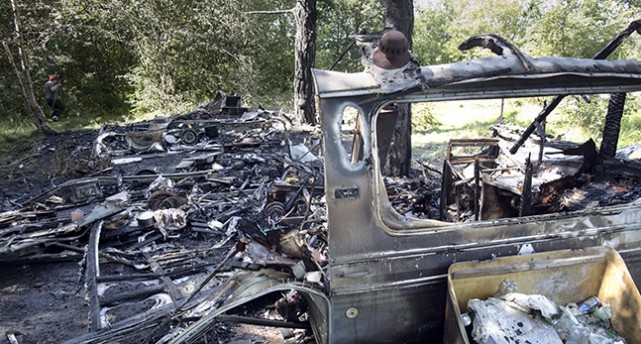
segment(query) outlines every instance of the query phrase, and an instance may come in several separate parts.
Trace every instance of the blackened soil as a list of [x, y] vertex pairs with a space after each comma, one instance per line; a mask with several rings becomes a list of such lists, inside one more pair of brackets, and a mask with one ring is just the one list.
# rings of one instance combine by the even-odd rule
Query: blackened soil
[[87, 331], [88, 313], [87, 303], [81, 295], [83, 288], [78, 286], [80, 266], [74, 262], [58, 262], [54, 264], [44, 264], [9, 266], [0, 266], [0, 344], [9, 343], [7, 336], [14, 333], [19, 343], [58, 343], [82, 335]]

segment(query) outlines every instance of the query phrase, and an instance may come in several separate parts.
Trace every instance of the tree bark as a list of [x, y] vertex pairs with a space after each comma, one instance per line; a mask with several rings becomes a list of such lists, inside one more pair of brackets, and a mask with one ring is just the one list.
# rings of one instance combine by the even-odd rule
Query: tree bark
[[42, 109], [36, 99], [33, 89], [33, 83], [30, 75], [29, 62], [25, 50], [25, 46], [22, 34], [20, 22], [19, 11], [17, 0], [11, 0], [13, 14], [15, 35], [21, 66], [22, 74], [18, 69], [13, 60], [13, 56], [7, 42], [3, 40], [3, 45], [8, 59], [13, 67], [15, 73], [27, 108], [28, 115], [40, 132], [46, 135], [57, 134], [49, 125], [48, 121]]
[[[398, 116], [395, 124], [393, 136], [388, 155], [383, 171], [384, 174], [394, 176], [405, 176], [409, 174], [411, 163], [411, 108], [409, 104], [398, 104]], [[412, 45], [412, 35], [414, 22], [413, 7], [413, 0], [385, 0], [385, 27], [390, 27], [402, 32], [406, 36], [411, 50]]]
[[294, 99], [295, 113], [299, 118], [303, 118], [307, 124], [317, 124], [314, 96], [314, 89], [311, 70], [314, 66], [315, 62], [316, 40], [316, 21], [317, 17], [316, 0], [298, 0], [294, 9], [294, 14], [297, 30], [295, 38], [295, 62]]
[[611, 158], [615, 157], [617, 148], [622, 118], [626, 97], [626, 93], [616, 93], [610, 95], [610, 98], [607, 111], [600, 150], [600, 155], [605, 158]]
[[385, 28], [393, 28], [403, 33], [406, 37], [408, 41], [410, 50], [412, 47], [412, 37], [414, 21], [413, 8], [413, 0], [385, 0]]

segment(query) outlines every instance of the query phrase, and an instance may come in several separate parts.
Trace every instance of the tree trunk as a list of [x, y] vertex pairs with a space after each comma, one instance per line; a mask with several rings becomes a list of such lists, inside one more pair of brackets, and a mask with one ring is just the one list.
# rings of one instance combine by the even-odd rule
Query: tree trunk
[[413, 0], [385, 0], [385, 27], [393, 28], [403, 33], [406, 37], [408, 41], [410, 50], [412, 47], [412, 37], [414, 21], [413, 10]]
[[600, 150], [600, 155], [605, 158], [614, 158], [616, 153], [621, 123], [626, 97], [626, 93], [616, 93], [610, 95], [610, 98], [607, 111], [605, 123], [602, 136], [602, 140]]
[[26, 104], [28, 115], [34, 123], [40, 132], [46, 135], [57, 133], [49, 127], [48, 121], [42, 109], [36, 99], [33, 89], [33, 83], [30, 75], [29, 62], [25, 50], [25, 45], [22, 37], [17, 0], [11, 0], [11, 3], [13, 11], [14, 27], [19, 58], [20, 58], [22, 74], [18, 69], [13, 60], [13, 56], [7, 42], [3, 41], [5, 52], [13, 68], [20, 86], [22, 94]]
[[[411, 163], [411, 108], [409, 104], [398, 104], [398, 116], [396, 121], [391, 145], [389, 151], [387, 160], [383, 169], [383, 174], [394, 176], [405, 176], [409, 174]], [[402, 32], [406, 36], [411, 50], [412, 45], [412, 35], [414, 19], [413, 12], [413, 0], [385, 0], [385, 27], [390, 27]]]
[[314, 89], [311, 70], [314, 66], [315, 60], [316, 38], [316, 21], [317, 17], [316, 4], [316, 0], [298, 0], [294, 9], [294, 13], [297, 30], [295, 38], [295, 58], [294, 103], [296, 115], [300, 118], [304, 118], [305, 122], [311, 124], [317, 124], [314, 96]]

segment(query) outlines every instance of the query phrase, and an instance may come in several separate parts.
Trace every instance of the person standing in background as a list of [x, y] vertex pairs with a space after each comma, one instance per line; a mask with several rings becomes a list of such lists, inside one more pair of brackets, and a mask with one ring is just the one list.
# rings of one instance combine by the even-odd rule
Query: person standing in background
[[62, 80], [58, 80], [58, 76], [54, 74], [48, 76], [48, 80], [44, 86], [44, 92], [45, 98], [47, 103], [51, 109], [51, 115], [53, 121], [58, 121], [58, 117], [64, 110], [64, 105], [59, 95], [62, 85]]

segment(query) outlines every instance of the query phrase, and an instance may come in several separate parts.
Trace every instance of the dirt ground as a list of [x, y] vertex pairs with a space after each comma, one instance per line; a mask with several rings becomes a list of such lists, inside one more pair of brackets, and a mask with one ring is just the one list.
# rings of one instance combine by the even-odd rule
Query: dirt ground
[[[89, 332], [89, 307], [85, 295], [82, 276], [81, 255], [77, 255], [66, 261], [41, 261], [25, 264], [19, 261], [12, 263], [0, 263], [0, 344], [11, 343], [12, 335], [20, 344], [60, 343]], [[97, 130], [68, 131], [54, 136], [42, 138], [29, 147], [21, 147], [0, 158], [0, 213], [8, 211], [56, 185], [72, 179], [89, 176], [100, 168], [92, 159], [91, 147], [98, 134]], [[274, 328], [247, 325], [219, 323], [204, 341], [208, 343], [295, 343], [296, 337], [285, 339], [289, 332]]]
[[[4, 263], [0, 268], [0, 343], [10, 343], [7, 335], [14, 334], [19, 343], [58, 343], [86, 332], [88, 319], [88, 307], [81, 291], [79, 262], [68, 261], [32, 264]], [[63, 167], [61, 163], [65, 156], [74, 155], [79, 161], [90, 159], [90, 150], [76, 147], [89, 147], [97, 135], [97, 131], [79, 131], [46, 137], [30, 146], [12, 151], [10, 155], [3, 157], [2, 166], [0, 170], [0, 183], [2, 212], [13, 208], [15, 204], [26, 200], [44, 191], [55, 183], [82, 175], [82, 171], [76, 171], [68, 167]]]
[[[0, 344], [9, 344], [8, 335], [13, 334], [20, 344], [49, 344], [60, 343], [86, 333], [88, 328], [88, 318], [89, 310], [87, 302], [83, 297], [79, 264], [75, 261], [24, 265], [6, 265], [0, 267]], [[245, 344], [292, 343], [285, 339], [281, 330], [273, 328], [240, 324], [226, 324], [222, 323], [209, 336], [210, 343], [236, 343]]]
[[[25, 265], [5, 265], [0, 267], [0, 344], [10, 344], [7, 335], [13, 334], [20, 344], [49, 344], [60, 343], [87, 333], [89, 308], [82, 291], [79, 262], [57, 262]], [[221, 323], [208, 336], [208, 342], [213, 343], [237, 343], [244, 344], [293, 343], [284, 338], [283, 333], [280, 329], [242, 324], [229, 324]]]
[[7, 265], [0, 267], [0, 332], [2, 336], [0, 343], [9, 343], [7, 336], [13, 333], [20, 343], [59, 343], [65, 340], [84, 333], [87, 327], [88, 313], [88, 307], [79, 289], [79, 267], [77, 263], [71, 262], [58, 263], [25, 265]]

